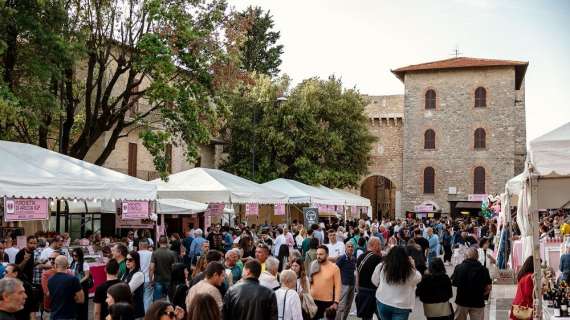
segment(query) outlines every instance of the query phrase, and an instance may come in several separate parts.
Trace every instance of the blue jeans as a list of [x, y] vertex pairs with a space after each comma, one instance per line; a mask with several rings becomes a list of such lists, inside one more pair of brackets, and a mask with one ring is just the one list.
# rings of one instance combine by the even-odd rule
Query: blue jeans
[[167, 295], [169, 284], [165, 282], [154, 282], [153, 299], [155, 301], [159, 300], [167, 296]]
[[143, 293], [144, 308], [145, 312], [147, 311], [150, 306], [153, 302], [154, 297], [153, 294], [153, 287], [151, 283], [149, 282], [145, 282], [144, 285], [144, 295]]
[[412, 310], [410, 309], [402, 309], [386, 305], [378, 301], [377, 302], [377, 307], [379, 315], [381, 320], [408, 320], [409, 314], [410, 314]]

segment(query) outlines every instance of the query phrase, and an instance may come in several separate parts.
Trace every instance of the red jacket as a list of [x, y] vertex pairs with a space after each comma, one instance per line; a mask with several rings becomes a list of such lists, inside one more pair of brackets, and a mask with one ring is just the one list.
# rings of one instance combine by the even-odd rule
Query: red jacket
[[[533, 308], [533, 273], [528, 273], [521, 278], [518, 282], [516, 294], [513, 300], [512, 305], [520, 305]], [[512, 311], [509, 318], [512, 320], [518, 320], [512, 315]]]

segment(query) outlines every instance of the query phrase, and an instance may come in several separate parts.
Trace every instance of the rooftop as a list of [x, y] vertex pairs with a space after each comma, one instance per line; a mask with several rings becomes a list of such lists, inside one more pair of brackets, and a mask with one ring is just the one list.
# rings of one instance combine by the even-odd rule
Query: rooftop
[[486, 68], [501, 67], [515, 67], [515, 85], [517, 90], [519, 90], [521, 86], [529, 63], [524, 61], [488, 59], [465, 57], [458, 57], [454, 58], [429, 62], [425, 63], [406, 66], [391, 71], [404, 83], [405, 74], [411, 72], [419, 72], [440, 70], [459, 69]]

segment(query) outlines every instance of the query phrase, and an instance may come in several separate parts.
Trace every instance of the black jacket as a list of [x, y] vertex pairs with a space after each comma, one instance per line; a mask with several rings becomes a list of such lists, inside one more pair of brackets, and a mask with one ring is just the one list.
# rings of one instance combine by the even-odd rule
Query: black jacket
[[452, 290], [452, 286], [450, 278], [445, 274], [436, 274], [434, 275], [428, 274], [423, 277], [421, 282], [417, 286], [416, 294], [423, 303], [436, 303], [447, 302], [453, 295]]
[[231, 287], [224, 296], [223, 311], [223, 316], [224, 320], [277, 320], [278, 314], [277, 302], [275, 293], [270, 289], [260, 285], [257, 279], [248, 278]]
[[483, 266], [478, 260], [466, 259], [461, 264], [457, 265], [451, 278], [453, 286], [457, 287], [456, 305], [457, 304], [464, 307], [479, 308], [484, 307], [485, 287], [488, 285], [492, 284], [488, 269]]

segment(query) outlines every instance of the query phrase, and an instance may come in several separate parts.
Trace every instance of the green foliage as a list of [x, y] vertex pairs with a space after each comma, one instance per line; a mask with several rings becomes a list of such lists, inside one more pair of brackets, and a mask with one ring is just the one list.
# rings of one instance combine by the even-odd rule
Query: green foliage
[[274, 26], [273, 18], [269, 11], [265, 12], [259, 7], [249, 7], [238, 15], [243, 19], [247, 25], [246, 39], [240, 49], [243, 68], [248, 71], [275, 76], [280, 72], [279, 67], [281, 64], [281, 56], [283, 52], [283, 45], [276, 44], [280, 37], [280, 32], [272, 31]]
[[314, 78], [306, 80], [291, 90], [287, 101], [280, 103], [276, 100], [288, 87], [288, 78], [272, 80], [265, 76], [257, 76], [256, 85], [245, 90], [243, 95], [236, 96], [232, 102], [233, 116], [228, 125], [231, 132], [231, 142], [228, 161], [225, 165], [226, 169], [258, 182], [263, 182], [282, 177], [294, 179], [312, 185], [321, 184], [333, 187], [355, 186], [362, 175], [367, 172], [368, 156], [374, 138], [368, 131], [364, 114], [364, 102], [357, 90], [343, 90], [341, 81], [332, 77], [327, 80]]
[[[52, 0], [24, 0], [12, 1], [0, 0], [0, 55], [2, 78], [0, 82], [0, 137], [40, 145], [82, 159], [103, 135], [108, 133], [105, 146], [94, 162], [102, 165], [115, 147], [118, 140], [137, 130], [144, 145], [154, 157], [155, 167], [163, 178], [167, 175], [164, 148], [166, 144], [185, 145], [187, 160], [193, 164], [198, 155], [198, 144], [207, 143], [220, 126], [222, 116], [226, 114], [225, 91], [235, 85], [239, 70], [239, 56], [237, 48], [241, 43], [242, 30], [235, 25], [227, 26], [232, 21], [224, 0], [80, 0], [74, 1]], [[135, 111], [133, 106], [140, 102], [141, 107]]]

